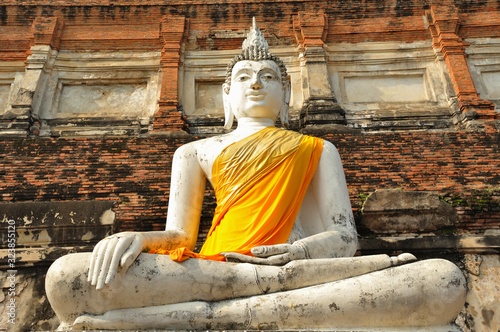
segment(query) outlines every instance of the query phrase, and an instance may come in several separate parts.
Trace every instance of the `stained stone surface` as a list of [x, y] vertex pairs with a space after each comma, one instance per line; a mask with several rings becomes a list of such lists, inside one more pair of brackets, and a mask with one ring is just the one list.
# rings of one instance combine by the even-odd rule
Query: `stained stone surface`
[[487, 72], [483, 73], [483, 78], [485, 82], [487, 89], [489, 97], [493, 99], [500, 99], [500, 69], [499, 71]]
[[11, 84], [2, 84], [0, 81], [0, 114], [4, 113], [6, 109], [7, 105], [8, 98], [11, 86]]
[[496, 104], [497, 111], [500, 107], [500, 63], [499, 59], [500, 49], [500, 38], [471, 38], [466, 41], [471, 44], [466, 50], [468, 67], [476, 89], [482, 99], [488, 100]]
[[[85, 251], [90, 251], [98, 240], [110, 233], [115, 219], [115, 214], [112, 210], [115, 201], [70, 201], [66, 202], [36, 202], [0, 203], [0, 285], [2, 289], [0, 293], [0, 330], [7, 328], [7, 331], [51, 331], [56, 329], [59, 323], [47, 299], [44, 289], [45, 275], [49, 265], [57, 258], [70, 253]], [[9, 257], [8, 238], [8, 225], [15, 226], [16, 234], [15, 260], [14, 273], [12, 267], [6, 265]], [[8, 322], [9, 304], [13, 298], [15, 302], [15, 326]], [[12, 275], [16, 276], [12, 279], [8, 279]], [[11, 296], [13, 291], [15, 295]]]
[[469, 272], [468, 281], [468, 291], [466, 301], [468, 304], [468, 311], [471, 315], [467, 325], [463, 330], [468, 331], [483, 332], [496, 331], [500, 329], [500, 257], [497, 255], [472, 255], [466, 255], [466, 267]]
[[[31, 331], [52, 331], [56, 329], [58, 325], [58, 321], [51, 308], [44, 291], [44, 284], [45, 276], [48, 266], [43, 266], [39, 267], [34, 267], [17, 269], [15, 280], [15, 297], [9, 296], [9, 291], [10, 283], [8, 277], [10, 273], [6, 270], [0, 270], [0, 284], [2, 288], [0, 292], [0, 330], [12, 332]], [[7, 306], [13, 297], [16, 305], [15, 312], [15, 325], [8, 323], [9, 316], [8, 315], [9, 309]]]
[[376, 233], [408, 233], [435, 230], [447, 226], [452, 226], [456, 221], [457, 217], [455, 209], [449, 204], [440, 200], [437, 194], [428, 192], [410, 191], [404, 191], [396, 189], [389, 189], [385, 190], [378, 190], [372, 193], [365, 202], [362, 209], [363, 223], [371, 230]]
[[345, 87], [348, 100], [352, 102], [412, 102], [428, 100], [425, 89], [423, 75], [391, 75], [393, 76], [365, 77], [345, 77]]
[[196, 106], [197, 114], [209, 115], [213, 116], [215, 115], [219, 115], [223, 116], [224, 113], [222, 99], [222, 93], [221, 86], [223, 82], [216, 81], [218, 82], [196, 82]]
[[451, 84], [446, 77], [446, 65], [443, 60], [436, 58], [430, 41], [417, 41], [412, 43], [386, 42], [336, 43], [325, 46], [328, 56], [328, 70], [333, 91], [339, 105], [344, 110], [348, 126], [369, 131], [432, 128], [449, 128], [453, 126], [450, 117], [453, 106], [448, 102], [454, 93], [450, 88]]
[[137, 112], [145, 108], [147, 94], [145, 82], [144, 84], [81, 85], [65, 85], [62, 90], [59, 106], [59, 112], [63, 114], [73, 114], [76, 116], [136, 116]]
[[16, 247], [51, 246], [61, 246], [91, 244], [96, 242], [110, 232], [116, 215], [111, 209], [115, 201], [69, 201], [67, 202], [32, 202], [10, 203], [0, 203], [0, 248], [7, 248], [8, 220], [14, 220], [17, 234], [16, 239]]
[[126, 51], [104, 52], [79, 52], [57, 51], [46, 45], [36, 45], [31, 48], [31, 55], [27, 58], [28, 70], [20, 78], [19, 91], [16, 95], [15, 108], [29, 108], [34, 117], [40, 120], [34, 129], [41, 136], [72, 136], [137, 135], [149, 130], [155, 113], [158, 109], [158, 102], [160, 90], [159, 52], [134, 52]]

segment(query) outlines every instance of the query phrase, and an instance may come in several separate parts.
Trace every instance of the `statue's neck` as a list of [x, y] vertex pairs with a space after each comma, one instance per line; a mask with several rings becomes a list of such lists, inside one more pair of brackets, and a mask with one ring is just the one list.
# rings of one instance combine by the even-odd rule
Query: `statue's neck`
[[232, 132], [240, 136], [247, 136], [257, 132], [264, 128], [271, 126], [274, 126], [275, 120], [268, 118], [250, 118], [246, 117], [238, 119], [238, 123], [237, 128]]

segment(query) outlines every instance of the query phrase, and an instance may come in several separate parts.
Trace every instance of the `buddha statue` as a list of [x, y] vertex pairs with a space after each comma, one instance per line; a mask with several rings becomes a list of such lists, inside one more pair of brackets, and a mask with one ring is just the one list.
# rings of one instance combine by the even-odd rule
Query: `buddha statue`
[[[341, 160], [335, 146], [330, 142], [275, 127], [277, 117], [285, 128], [288, 124], [288, 106], [290, 98], [290, 80], [282, 61], [269, 52], [267, 43], [255, 22], [243, 46], [243, 51], [231, 61], [222, 90], [227, 128], [231, 128], [235, 116], [238, 127], [227, 134], [195, 141], [180, 147], [174, 154], [171, 176], [171, 190], [165, 231], [116, 233], [100, 241], [92, 252], [67, 255], [56, 260], [47, 272], [46, 289], [48, 298], [61, 323], [59, 330], [104, 329], [297, 329], [389, 327], [446, 326], [455, 319], [465, 302], [465, 278], [453, 263], [440, 259], [412, 262], [416, 258], [409, 253], [393, 257], [382, 255], [353, 257], [357, 248], [357, 235]], [[197, 237], [205, 185], [208, 179], [216, 192], [217, 207], [207, 239], [199, 253], [193, 252]]]

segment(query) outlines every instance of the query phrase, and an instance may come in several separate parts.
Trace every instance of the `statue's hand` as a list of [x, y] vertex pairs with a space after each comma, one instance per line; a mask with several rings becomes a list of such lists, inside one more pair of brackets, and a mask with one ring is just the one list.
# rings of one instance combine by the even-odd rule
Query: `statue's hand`
[[102, 289], [104, 285], [112, 281], [116, 273], [119, 266], [127, 270], [144, 248], [144, 235], [134, 232], [124, 232], [109, 236], [99, 242], [94, 249], [91, 257], [88, 280], [93, 286], [96, 285], [96, 289]]
[[293, 260], [307, 259], [307, 255], [305, 247], [293, 244], [279, 244], [277, 245], [272, 245], [258, 246], [251, 249], [252, 254], [256, 256], [254, 257], [233, 252], [221, 253], [226, 259], [229, 262], [237, 262], [257, 264], [268, 265], [283, 265]]

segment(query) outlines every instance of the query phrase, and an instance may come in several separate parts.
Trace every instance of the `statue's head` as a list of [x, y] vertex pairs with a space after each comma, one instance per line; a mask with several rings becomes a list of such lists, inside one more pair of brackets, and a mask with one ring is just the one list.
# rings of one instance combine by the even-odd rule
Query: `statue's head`
[[225, 116], [225, 129], [231, 128], [235, 116], [239, 118], [248, 116], [255, 117], [268, 117], [276, 120], [279, 114], [282, 126], [288, 127], [288, 112], [290, 97], [290, 79], [287, 74], [285, 65], [279, 58], [269, 52], [267, 43], [259, 29], [254, 18], [252, 28], [242, 46], [242, 53], [231, 60], [227, 67], [225, 83], [223, 85], [223, 96]]

